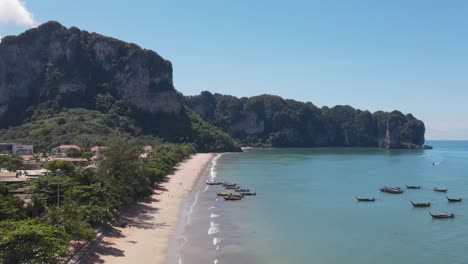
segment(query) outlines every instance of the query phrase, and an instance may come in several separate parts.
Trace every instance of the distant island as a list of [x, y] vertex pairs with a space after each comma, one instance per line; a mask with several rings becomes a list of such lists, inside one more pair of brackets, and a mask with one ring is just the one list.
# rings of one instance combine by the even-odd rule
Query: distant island
[[75, 27], [67, 28], [52, 20], [17, 36], [3, 37], [0, 48], [0, 141], [33, 144], [37, 150], [48, 151], [54, 146], [62, 144], [78, 144], [82, 146], [105, 145], [111, 136], [133, 138], [143, 142], [156, 141], [165, 141], [177, 143], [190, 143], [200, 152], [215, 152], [240, 151], [240, 146], [273, 147], [369, 147], [392, 148], [424, 148], [425, 124], [410, 114], [403, 114], [399, 111], [370, 113], [347, 106], [324, 107], [320, 108], [309, 102], [305, 103], [270, 95], [262, 95], [249, 98], [237, 98], [232, 96], [203, 92], [197, 96], [184, 96], [173, 87], [171, 63], [152, 51], [143, 49], [136, 45], [82, 30]]

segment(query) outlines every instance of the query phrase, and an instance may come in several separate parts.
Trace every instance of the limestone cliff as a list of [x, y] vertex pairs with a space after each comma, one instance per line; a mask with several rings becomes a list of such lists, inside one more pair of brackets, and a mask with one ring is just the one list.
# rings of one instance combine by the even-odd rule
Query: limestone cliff
[[242, 141], [244, 145], [263, 146], [286, 147], [368, 147], [395, 148], [421, 148], [424, 143], [425, 124], [410, 114], [404, 115], [398, 111], [388, 112], [379, 111], [372, 114], [368, 111], [363, 111], [347, 106], [339, 106], [318, 108], [309, 102], [305, 103], [292, 100], [286, 100], [278, 96], [264, 95], [247, 98], [238, 98], [231, 96], [203, 92], [197, 96], [185, 97], [186, 104], [208, 122], [222, 129], [233, 137]]
[[[58, 23], [51, 21], [18, 35], [5, 37], [0, 44], [0, 129], [9, 128], [0, 132], [2, 140], [27, 142], [57, 142], [74, 145], [78, 139], [68, 135], [75, 133], [82, 137], [81, 142], [89, 142], [107, 136], [107, 132], [117, 128], [124, 135], [132, 137], [155, 137], [173, 142], [189, 142], [194, 144], [198, 151], [241, 151], [236, 141], [220, 130], [211, 126], [183, 105], [183, 96], [174, 89], [172, 64], [153, 51], [143, 49], [136, 45], [82, 30], [74, 27], [67, 28]], [[74, 113], [93, 116], [97, 112], [105, 115], [104, 123], [99, 126], [76, 122]], [[63, 129], [50, 133], [52, 125], [57, 119], [62, 124], [68, 123], [73, 125], [75, 131], [67, 131]], [[79, 108], [90, 111], [66, 111]], [[91, 129], [102, 125], [107, 129]]]
[[60, 98], [61, 107], [83, 107], [88, 108], [94, 104], [93, 100], [96, 95], [102, 93], [109, 93], [116, 98], [123, 100], [136, 109], [149, 113], [162, 113], [178, 115], [182, 108], [181, 98], [174, 88], [172, 81], [172, 66], [170, 62], [162, 58], [155, 52], [142, 49], [135, 44], [131, 44], [94, 33], [89, 33], [73, 27], [68, 29], [56, 22], [48, 22], [38, 27], [27, 31], [21, 35], [5, 37], [0, 44], [0, 127], [20, 123], [25, 116], [25, 110], [29, 107], [37, 105], [43, 102]]

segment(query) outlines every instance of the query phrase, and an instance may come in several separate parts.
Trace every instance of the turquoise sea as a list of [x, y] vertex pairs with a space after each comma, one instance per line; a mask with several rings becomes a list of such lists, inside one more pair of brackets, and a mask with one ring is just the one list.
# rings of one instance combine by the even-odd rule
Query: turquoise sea
[[[432, 141], [433, 150], [392, 150], [345, 148], [289, 149], [255, 149], [242, 153], [219, 155], [206, 170], [187, 202], [170, 250], [169, 263], [197, 264], [216, 263], [222, 264], [271, 263], [279, 264], [290, 263], [360, 263], [468, 263], [468, 142], [454, 141]], [[224, 189], [219, 186], [205, 186], [205, 181], [211, 178], [220, 181], [232, 181], [257, 192], [257, 196], [245, 198], [237, 202], [227, 202], [216, 197], [216, 192]], [[433, 187], [447, 187], [449, 197], [467, 199], [460, 203], [448, 203], [444, 194], [432, 191]], [[381, 193], [379, 186], [401, 186], [406, 192], [400, 195]], [[429, 212], [454, 212], [455, 219], [433, 220]], [[431, 208], [413, 208], [409, 201], [428, 201], [432, 203]], [[375, 197], [376, 201], [372, 203], [357, 202], [354, 196]], [[405, 184], [422, 186], [421, 190], [406, 190]]]

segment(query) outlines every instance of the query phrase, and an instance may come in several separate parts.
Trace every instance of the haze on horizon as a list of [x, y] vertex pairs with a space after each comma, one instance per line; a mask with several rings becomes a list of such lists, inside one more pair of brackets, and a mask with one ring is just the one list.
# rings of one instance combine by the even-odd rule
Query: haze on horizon
[[233, 2], [209, 0], [196, 1], [132, 1], [64, 1], [0, 0], [0, 36], [19, 34], [28, 28], [50, 20], [56, 20], [68, 27], [73, 26], [130, 42], [155, 51], [173, 63], [175, 88], [187, 95], [193, 95], [205, 90], [238, 96], [250, 96], [267, 93], [303, 101], [310, 101], [319, 106], [345, 104], [361, 109], [391, 111], [395, 109], [412, 114], [426, 122], [426, 139], [468, 139], [468, 63], [468, 2], [460, 0], [448, 1], [357, 1], [290, 1], [287, 5], [278, 1], [237, 1]]

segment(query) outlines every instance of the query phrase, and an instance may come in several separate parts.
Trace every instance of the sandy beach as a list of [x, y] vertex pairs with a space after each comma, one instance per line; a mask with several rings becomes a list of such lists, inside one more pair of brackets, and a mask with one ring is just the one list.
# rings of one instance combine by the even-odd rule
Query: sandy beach
[[212, 159], [215, 154], [197, 154], [177, 166], [172, 174], [168, 175], [167, 181], [163, 182], [156, 188], [154, 193], [148, 200], [140, 202], [127, 210], [121, 220], [127, 222], [129, 226], [125, 228], [115, 227], [111, 233], [106, 235], [91, 257], [90, 263], [153, 263], [160, 264], [165, 263], [168, 246], [172, 235], [176, 227], [180, 215], [180, 211], [184, 200], [189, 193], [202, 172]]

